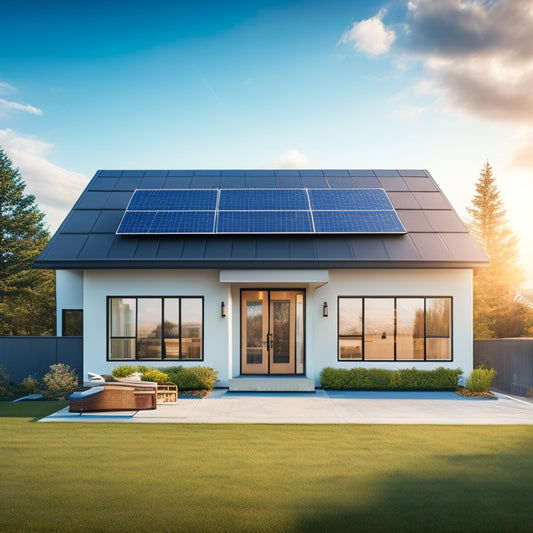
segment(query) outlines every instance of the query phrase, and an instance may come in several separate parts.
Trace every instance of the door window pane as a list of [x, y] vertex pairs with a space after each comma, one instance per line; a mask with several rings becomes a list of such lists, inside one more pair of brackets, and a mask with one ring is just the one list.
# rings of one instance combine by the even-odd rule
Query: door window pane
[[137, 355], [139, 359], [148, 359], [161, 358], [161, 343], [162, 333], [161, 329], [162, 319], [161, 298], [138, 298], [138, 316], [137, 339]]
[[365, 360], [394, 360], [394, 298], [367, 298], [365, 301], [365, 325], [364, 340]]
[[290, 357], [290, 301], [285, 301], [277, 300], [272, 302], [273, 312], [272, 323], [273, 321], [273, 363], [290, 363]]
[[164, 328], [165, 350], [165, 357], [168, 359], [175, 359], [179, 358], [180, 352], [180, 335], [179, 331], [180, 317], [180, 302], [178, 298], [166, 298], [164, 301]]
[[115, 338], [111, 339], [110, 346], [110, 358], [115, 359], [123, 359], [130, 360], [135, 359], [135, 339], [125, 338]]
[[397, 321], [396, 325], [397, 333], [396, 341], [397, 359], [413, 360], [414, 359], [424, 359], [424, 298], [398, 298], [396, 302], [396, 311]]
[[434, 360], [447, 360], [451, 359], [451, 298], [426, 298], [426, 358]]
[[181, 359], [192, 359], [197, 360], [202, 358], [201, 346], [202, 346], [202, 298], [181, 298], [181, 348], [182, 350]]
[[263, 300], [246, 300], [246, 364], [262, 364], [263, 323]]

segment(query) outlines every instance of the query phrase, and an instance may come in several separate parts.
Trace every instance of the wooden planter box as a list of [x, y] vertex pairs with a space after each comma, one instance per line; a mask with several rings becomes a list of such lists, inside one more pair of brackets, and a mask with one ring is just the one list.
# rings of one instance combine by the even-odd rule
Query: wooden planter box
[[157, 388], [157, 404], [161, 404], [176, 403], [178, 398], [178, 390], [176, 385], [172, 383], [158, 383]]

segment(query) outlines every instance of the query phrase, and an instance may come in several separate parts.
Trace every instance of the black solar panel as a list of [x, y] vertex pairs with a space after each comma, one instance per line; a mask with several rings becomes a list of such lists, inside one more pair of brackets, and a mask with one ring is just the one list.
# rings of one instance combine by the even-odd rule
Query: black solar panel
[[313, 211], [313, 216], [316, 233], [404, 233], [405, 231], [398, 217], [394, 211], [375, 211]]
[[398, 217], [384, 189], [274, 189], [254, 188], [250, 189], [192, 189], [136, 190], [116, 234], [185, 234], [222, 233], [229, 234], [252, 233], [274, 234], [287, 233], [405, 233], [405, 229]]
[[277, 211], [219, 211], [217, 227], [217, 233], [265, 233], [269, 234], [274, 233], [313, 233], [309, 211]]
[[393, 209], [392, 205], [383, 189], [309, 189], [309, 196], [312, 210], [389, 210]]
[[309, 208], [306, 191], [302, 189], [243, 189], [239, 190], [233, 189], [226, 189], [221, 191], [218, 209], [223, 210], [245, 211], [250, 210], [254, 211], [261, 210], [308, 210]]

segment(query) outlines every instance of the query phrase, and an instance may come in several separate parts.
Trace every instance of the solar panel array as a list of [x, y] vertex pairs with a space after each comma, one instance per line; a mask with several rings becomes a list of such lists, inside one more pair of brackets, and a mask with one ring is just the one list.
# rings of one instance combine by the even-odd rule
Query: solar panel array
[[135, 191], [117, 231], [119, 235], [158, 234], [217, 234], [352, 233], [406, 233], [384, 189], [174, 189], [152, 190], [142, 189]]

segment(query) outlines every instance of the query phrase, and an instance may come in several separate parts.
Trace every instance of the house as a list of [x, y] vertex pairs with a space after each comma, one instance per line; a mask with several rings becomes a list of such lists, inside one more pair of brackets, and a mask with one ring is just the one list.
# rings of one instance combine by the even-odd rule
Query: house
[[103, 374], [124, 363], [139, 363], [162, 369], [175, 365], [205, 365], [218, 370], [218, 386], [253, 387], [247, 376], [267, 378], [254, 383], [280, 384], [279, 377], [291, 377], [289, 389], [296, 383], [317, 384], [323, 367], [435, 368], [440, 366], [472, 370], [472, 270], [488, 261], [435, 181], [427, 170], [168, 170], [99, 170], [34, 265], [57, 271], [57, 334], [67, 334], [72, 324], [83, 321], [85, 370]]

